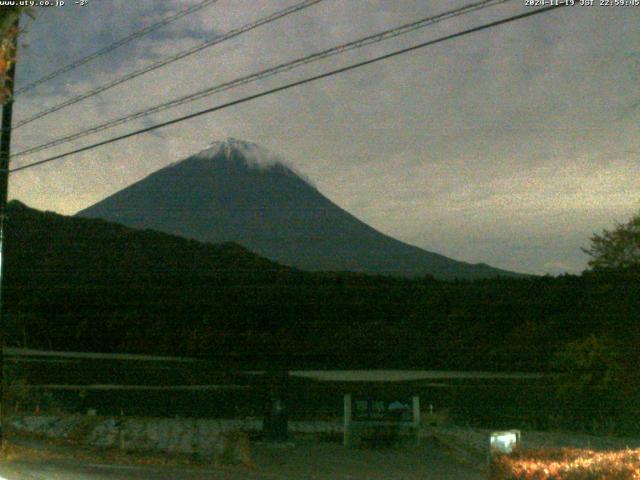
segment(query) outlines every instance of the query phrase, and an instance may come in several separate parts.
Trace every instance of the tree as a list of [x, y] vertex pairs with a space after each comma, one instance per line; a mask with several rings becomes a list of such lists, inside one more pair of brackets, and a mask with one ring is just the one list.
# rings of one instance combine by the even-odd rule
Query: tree
[[640, 357], [637, 346], [640, 328], [631, 326], [625, 338], [617, 338], [608, 334], [591, 335], [585, 338], [569, 342], [552, 357], [551, 366], [558, 372], [555, 377], [559, 403], [559, 412], [565, 421], [577, 428], [590, 428], [599, 433], [616, 431], [622, 434], [637, 434], [640, 415], [637, 406], [640, 400], [640, 375], [637, 368]]
[[31, 16], [33, 16], [31, 8], [18, 6], [6, 6], [0, 8], [0, 104], [6, 103], [10, 98], [10, 93], [11, 89], [7, 82], [9, 80], [8, 75], [11, 67], [16, 60], [16, 55], [15, 40], [19, 34], [19, 30], [16, 26], [16, 21], [22, 13], [26, 13]]
[[589, 266], [594, 270], [619, 269], [623, 269], [640, 266], [640, 211], [626, 223], [622, 224], [617, 224], [615, 229], [611, 230], [603, 230], [602, 234], [594, 234], [590, 240], [591, 244], [589, 248], [583, 248], [582, 250], [593, 258], [589, 262]]
[[595, 388], [608, 389], [618, 388], [626, 383], [626, 376], [624, 364], [623, 346], [617, 341], [607, 336], [601, 336], [592, 335], [585, 338], [569, 342], [552, 358], [552, 366], [562, 373], [557, 377], [560, 381], [561, 390], [576, 392]]

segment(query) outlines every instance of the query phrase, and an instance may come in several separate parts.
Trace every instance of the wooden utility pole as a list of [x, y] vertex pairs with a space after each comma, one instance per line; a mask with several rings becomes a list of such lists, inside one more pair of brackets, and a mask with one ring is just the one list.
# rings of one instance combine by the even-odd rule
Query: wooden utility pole
[[[8, 95], [6, 101], [2, 107], [2, 120], [0, 136], [0, 448], [4, 446], [4, 436], [5, 430], [4, 413], [5, 380], [4, 369], [4, 343], [5, 315], [3, 307], [4, 259], [4, 233], [8, 195], [8, 186], [10, 159], [10, 148], [12, 124], [13, 96], [16, 63], [14, 57], [5, 79], [5, 84]], [[14, 25], [15, 30], [12, 39], [13, 44], [12, 53], [15, 58], [17, 51], [17, 41], [19, 22], [19, 16]]]

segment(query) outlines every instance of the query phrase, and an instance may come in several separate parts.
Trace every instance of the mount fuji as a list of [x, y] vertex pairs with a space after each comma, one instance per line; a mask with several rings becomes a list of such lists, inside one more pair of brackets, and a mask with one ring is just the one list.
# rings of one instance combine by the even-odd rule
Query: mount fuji
[[464, 279], [519, 275], [482, 264], [471, 264], [451, 259], [399, 241], [376, 230], [342, 209], [317, 190], [310, 182], [265, 149], [255, 144], [233, 139], [212, 143], [206, 150], [160, 170], [78, 213], [82, 217], [98, 218], [119, 223], [130, 227], [155, 230], [201, 241], [216, 243], [232, 241], [281, 264], [313, 271], [348, 271], [409, 277], [429, 275], [445, 279], [459, 278]]

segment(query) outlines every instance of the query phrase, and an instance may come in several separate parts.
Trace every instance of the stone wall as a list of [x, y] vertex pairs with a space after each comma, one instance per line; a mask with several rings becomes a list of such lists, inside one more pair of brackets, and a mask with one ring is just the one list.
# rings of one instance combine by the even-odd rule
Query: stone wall
[[[230, 434], [258, 432], [262, 430], [262, 421], [258, 419], [234, 420], [182, 418], [148, 418], [81, 416], [65, 416], [31, 415], [11, 418], [9, 422], [11, 429], [17, 432], [55, 439], [65, 440], [77, 444], [105, 448], [123, 448], [127, 450], [154, 451], [176, 454], [196, 454], [208, 456], [223, 453]], [[291, 421], [288, 426], [293, 434], [342, 434], [342, 422], [313, 422]]]
[[[231, 420], [220, 419], [109, 417], [78, 415], [71, 416], [25, 415], [7, 419], [12, 431], [67, 441], [75, 444], [92, 446], [100, 448], [123, 448], [127, 450], [152, 451], [180, 454], [216, 455], [223, 453], [228, 446], [228, 437], [240, 433], [261, 432], [263, 422], [259, 419]], [[577, 448], [606, 449], [640, 448], [640, 438], [618, 438], [573, 434], [565, 432], [542, 432], [522, 431], [522, 439], [524, 448], [559, 447], [572, 446]], [[490, 430], [445, 426], [423, 426], [420, 433], [421, 438], [433, 438], [455, 450], [474, 458], [482, 459], [486, 456]], [[289, 429], [292, 434], [342, 435], [343, 429], [342, 421], [338, 419], [333, 421], [289, 421]]]

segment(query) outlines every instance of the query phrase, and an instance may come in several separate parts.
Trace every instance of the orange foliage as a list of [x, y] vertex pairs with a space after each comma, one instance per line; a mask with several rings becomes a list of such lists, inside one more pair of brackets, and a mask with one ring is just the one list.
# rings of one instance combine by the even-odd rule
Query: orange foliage
[[640, 449], [601, 452], [571, 448], [557, 449], [525, 450], [509, 455], [502, 455], [496, 458], [491, 466], [489, 480], [593, 480], [597, 479], [618, 480], [640, 480]]
[[0, 41], [0, 104], [5, 103], [10, 97], [11, 87], [6, 83], [9, 79], [8, 74], [12, 64], [16, 61], [15, 40], [19, 33], [18, 29], [12, 26], [5, 34]]

